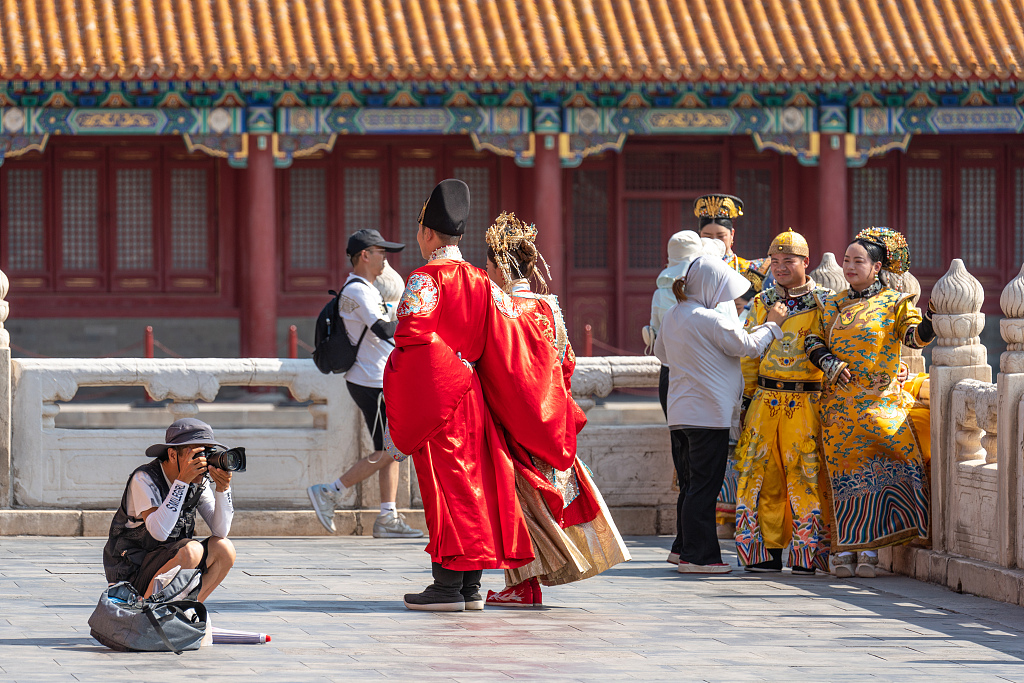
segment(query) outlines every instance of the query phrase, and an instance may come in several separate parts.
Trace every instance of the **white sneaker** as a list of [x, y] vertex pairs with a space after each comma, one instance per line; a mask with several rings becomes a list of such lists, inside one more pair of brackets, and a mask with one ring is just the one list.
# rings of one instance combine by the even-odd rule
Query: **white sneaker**
[[377, 517], [374, 523], [372, 534], [374, 538], [420, 538], [424, 535], [422, 531], [413, 528], [406, 524], [404, 516], [396, 511], [390, 511]]
[[675, 552], [670, 552], [667, 558], [667, 562], [674, 565], [678, 565], [679, 561], [679, 554]]
[[335, 491], [333, 487], [327, 484], [316, 484], [307, 488], [307, 493], [319, 521], [331, 534], [335, 533], [336, 529], [334, 522], [334, 517], [335, 507], [339, 502], [340, 495]]

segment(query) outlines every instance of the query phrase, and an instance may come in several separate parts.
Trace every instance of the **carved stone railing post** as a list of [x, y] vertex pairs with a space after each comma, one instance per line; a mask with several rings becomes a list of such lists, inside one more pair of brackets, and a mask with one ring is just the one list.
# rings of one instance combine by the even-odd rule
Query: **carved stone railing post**
[[933, 549], [942, 552], [952, 549], [950, 506], [954, 504], [951, 495], [956, 472], [957, 428], [951, 405], [952, 392], [958, 381], [969, 379], [991, 382], [991, 368], [986, 363], [987, 351], [980, 341], [980, 334], [984, 326], [984, 315], [980, 312], [984, 299], [984, 291], [979, 281], [969, 273], [960, 259], [954, 259], [947, 272], [933, 287], [931, 296], [936, 312], [933, 318], [937, 338], [933, 349], [930, 373], [931, 435], [931, 505]]
[[825, 252], [818, 267], [807, 274], [818, 284], [828, 288], [838, 293], [847, 289], [848, 285], [842, 270], [835, 257], [831, 252]]
[[12, 370], [9, 333], [3, 327], [8, 316], [9, 306], [5, 299], [9, 289], [9, 282], [6, 275], [0, 270], [0, 508], [11, 507], [11, 374]]
[[1000, 323], [1000, 334], [1008, 346], [1000, 359], [1000, 371], [997, 378], [998, 390], [998, 451], [1002, 456], [999, 461], [997, 484], [997, 537], [999, 544], [999, 562], [1003, 567], [1024, 566], [1024, 547], [1017, 540], [1020, 519], [1018, 508], [1024, 498], [1021, 457], [1021, 443], [1019, 409], [1024, 392], [1024, 266], [1021, 271], [1001, 292], [1000, 306], [1005, 317]]

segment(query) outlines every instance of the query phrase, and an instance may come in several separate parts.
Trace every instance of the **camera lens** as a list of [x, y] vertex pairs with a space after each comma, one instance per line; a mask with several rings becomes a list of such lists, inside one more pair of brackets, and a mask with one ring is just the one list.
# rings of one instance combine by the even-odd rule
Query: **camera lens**
[[245, 448], [239, 447], [229, 449], [213, 446], [215, 447], [207, 447], [204, 451], [209, 466], [228, 471], [233, 471], [244, 472], [246, 467]]

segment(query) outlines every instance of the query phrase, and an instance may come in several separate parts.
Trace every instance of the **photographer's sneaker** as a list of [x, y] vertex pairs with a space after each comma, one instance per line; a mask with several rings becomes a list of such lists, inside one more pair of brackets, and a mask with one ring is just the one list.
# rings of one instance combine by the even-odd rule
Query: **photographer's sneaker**
[[340, 504], [340, 495], [330, 484], [316, 484], [307, 488], [307, 493], [319, 521], [331, 534], [335, 533], [336, 529], [334, 522], [335, 505]]
[[391, 511], [377, 517], [374, 523], [372, 534], [374, 538], [420, 538], [424, 535], [422, 531], [410, 527], [404, 520], [404, 516], [396, 511]]

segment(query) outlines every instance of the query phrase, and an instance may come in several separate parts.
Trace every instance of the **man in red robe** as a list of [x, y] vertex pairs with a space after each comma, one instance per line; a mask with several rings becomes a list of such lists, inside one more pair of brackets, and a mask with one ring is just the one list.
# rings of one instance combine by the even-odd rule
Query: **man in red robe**
[[557, 467], [566, 468], [565, 453], [575, 453], [575, 430], [566, 430], [566, 399], [553, 348], [543, 342], [541, 331], [525, 329], [507, 295], [491, 283], [486, 272], [465, 262], [457, 245], [466, 227], [470, 204], [469, 187], [460, 180], [444, 180], [434, 189], [420, 213], [417, 241], [427, 264], [411, 274], [397, 312], [399, 322], [384, 378], [385, 403], [388, 407], [388, 429], [384, 444], [393, 455], [410, 454], [414, 458], [430, 539], [426, 549], [432, 560], [433, 583], [420, 593], [404, 595], [408, 609], [435, 611], [483, 610], [484, 600], [479, 591], [483, 568], [512, 569], [529, 563], [535, 556], [515, 490], [514, 469], [501, 425], [533, 453]]

